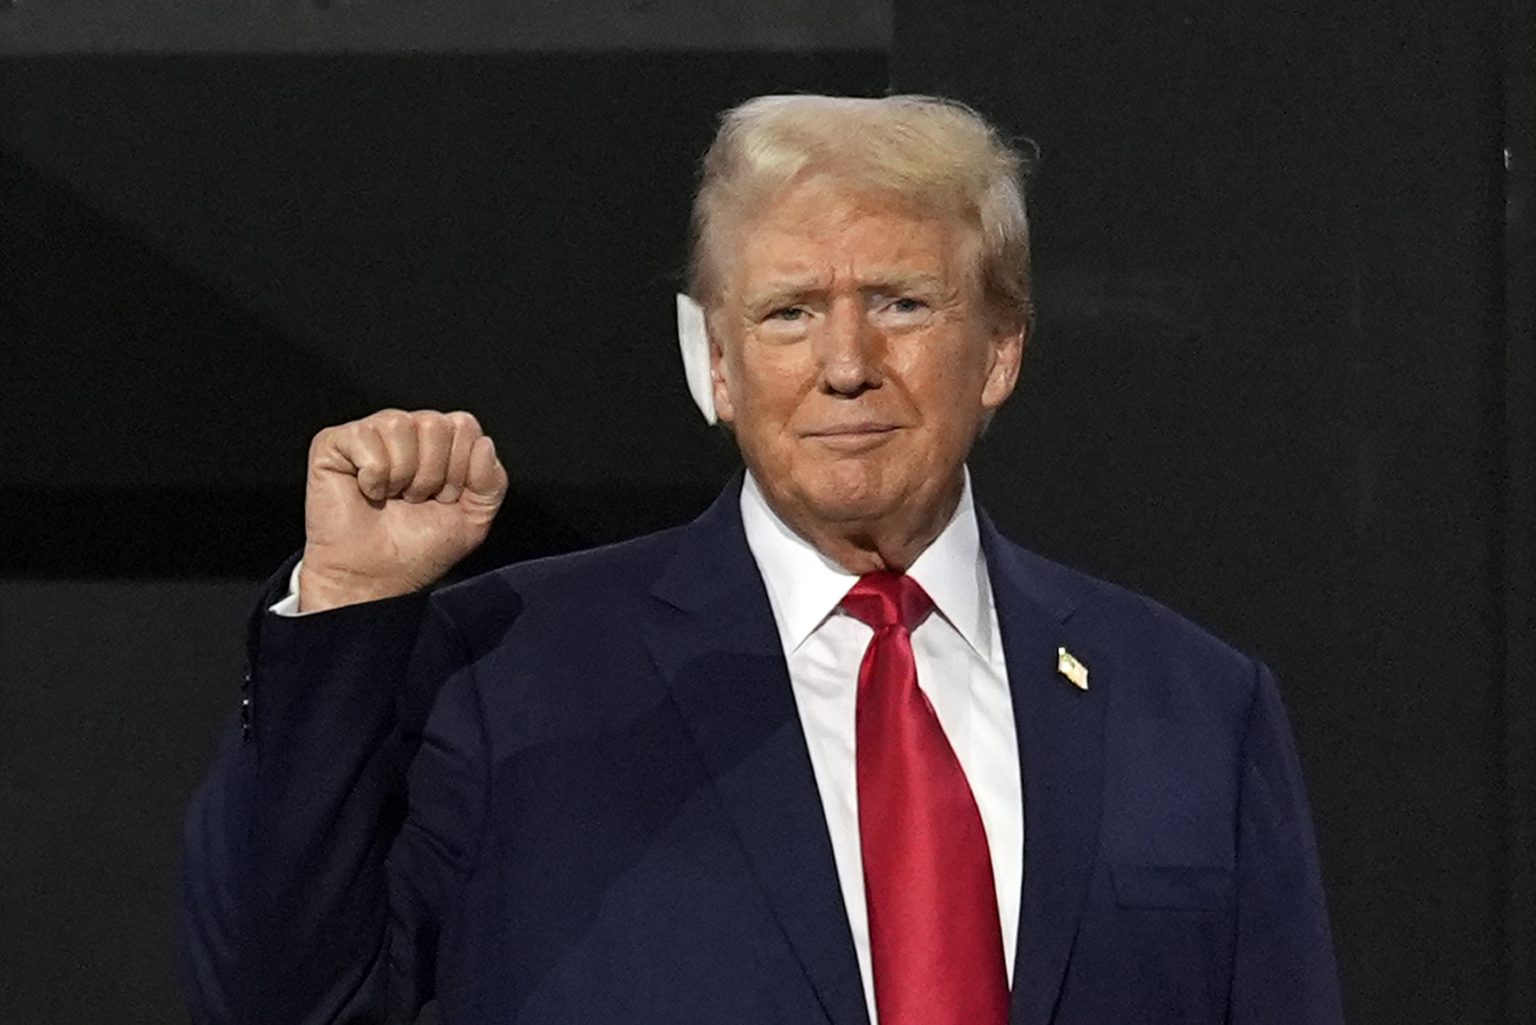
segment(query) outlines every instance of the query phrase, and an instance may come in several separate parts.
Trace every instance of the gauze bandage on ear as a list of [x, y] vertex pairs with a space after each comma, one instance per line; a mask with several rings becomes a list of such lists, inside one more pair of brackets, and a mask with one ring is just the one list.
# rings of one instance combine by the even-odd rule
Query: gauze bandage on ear
[[687, 295], [679, 293], [676, 297], [678, 340], [689, 392], [707, 422], [712, 425], [717, 421], [711, 376], [708, 334], [703, 309]]

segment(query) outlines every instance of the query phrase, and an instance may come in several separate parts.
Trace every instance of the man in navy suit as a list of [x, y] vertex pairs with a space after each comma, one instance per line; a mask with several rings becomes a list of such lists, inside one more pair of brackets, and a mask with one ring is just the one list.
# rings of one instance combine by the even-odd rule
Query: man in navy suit
[[1332, 1025], [1342, 1020], [1318, 866], [1297, 760], [1270, 672], [1152, 602], [1038, 558], [1001, 537], [973, 502], [964, 460], [991, 415], [1014, 389], [1030, 319], [1027, 228], [1016, 155], [969, 109], [919, 96], [866, 100], [803, 96], [754, 99], [724, 116], [696, 197], [690, 292], [706, 312], [712, 405], [737, 438], [746, 468], [695, 523], [612, 547], [514, 566], [435, 592], [430, 588], [482, 540], [508, 485], [494, 446], [469, 415], [390, 410], [319, 433], [310, 451], [303, 560], [280, 571], [252, 625], [242, 713], [188, 816], [183, 972], [195, 1021], [273, 1024], [407, 1020], [433, 998], [445, 1023], [833, 1023], [837, 1025], [1130, 1025], [1136, 1023]]

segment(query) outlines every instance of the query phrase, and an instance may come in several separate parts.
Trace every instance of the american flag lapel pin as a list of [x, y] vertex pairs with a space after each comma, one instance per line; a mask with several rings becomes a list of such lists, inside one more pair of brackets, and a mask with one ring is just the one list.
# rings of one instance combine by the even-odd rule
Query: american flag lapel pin
[[1083, 691], [1088, 691], [1088, 668], [1063, 647], [1058, 647], [1058, 656], [1057, 671], [1071, 682], [1074, 686]]

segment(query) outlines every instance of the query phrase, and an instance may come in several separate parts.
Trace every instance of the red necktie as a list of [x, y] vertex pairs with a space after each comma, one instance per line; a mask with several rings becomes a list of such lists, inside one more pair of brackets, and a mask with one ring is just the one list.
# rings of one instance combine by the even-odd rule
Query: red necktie
[[857, 678], [856, 745], [858, 805], [876, 1003], [880, 1025], [1005, 1025], [1008, 1015], [1008, 992], [995, 887], [983, 823], [963, 771], [925, 695], [919, 689], [909, 633], [934, 606], [922, 587], [902, 573], [878, 572], [863, 576], [842, 601], [843, 610], [875, 629]]

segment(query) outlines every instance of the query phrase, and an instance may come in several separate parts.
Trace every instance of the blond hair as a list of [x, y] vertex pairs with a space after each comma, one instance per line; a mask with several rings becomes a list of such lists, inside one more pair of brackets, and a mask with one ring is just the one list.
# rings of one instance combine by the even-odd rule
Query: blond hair
[[876, 99], [809, 95], [779, 95], [754, 98], [724, 113], [716, 137], [703, 159], [702, 176], [693, 207], [689, 293], [707, 308], [717, 304], [721, 291], [721, 240], [727, 220], [744, 218], [789, 186], [819, 175], [854, 194], [890, 197], [917, 214], [953, 219], [977, 231], [979, 283], [983, 300], [996, 318], [1009, 326], [1026, 327], [1031, 317], [1028, 225], [1021, 176], [1025, 160], [976, 112], [957, 101], [918, 95], [899, 95]]

